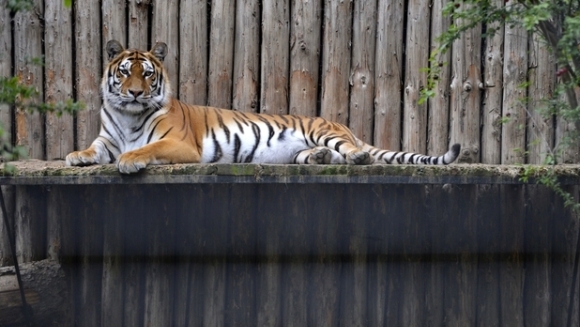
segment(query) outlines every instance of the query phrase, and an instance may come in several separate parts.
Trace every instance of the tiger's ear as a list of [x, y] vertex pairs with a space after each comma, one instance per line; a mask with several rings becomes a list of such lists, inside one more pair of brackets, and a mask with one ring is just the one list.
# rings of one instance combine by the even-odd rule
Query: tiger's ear
[[167, 46], [165, 43], [161, 42], [157, 42], [150, 51], [154, 56], [162, 62], [163, 62], [165, 57], [167, 54]]
[[111, 40], [107, 42], [106, 46], [106, 50], [108, 54], [108, 60], [112, 60], [114, 58], [120, 53], [124, 51], [124, 47], [118, 41], [114, 40]]

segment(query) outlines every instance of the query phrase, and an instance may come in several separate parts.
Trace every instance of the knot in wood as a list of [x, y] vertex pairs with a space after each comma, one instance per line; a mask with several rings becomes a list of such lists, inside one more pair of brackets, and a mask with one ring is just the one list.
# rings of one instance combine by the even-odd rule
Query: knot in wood
[[472, 84], [469, 82], [465, 82], [463, 86], [463, 90], [466, 92], [471, 92], [472, 90]]

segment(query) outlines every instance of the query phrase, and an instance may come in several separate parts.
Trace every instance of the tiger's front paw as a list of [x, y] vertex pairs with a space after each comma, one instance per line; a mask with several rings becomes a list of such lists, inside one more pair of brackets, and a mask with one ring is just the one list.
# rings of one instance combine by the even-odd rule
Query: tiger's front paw
[[371, 164], [374, 162], [374, 158], [367, 152], [363, 151], [353, 151], [348, 153], [345, 157], [347, 164], [358, 165], [364, 165]]
[[148, 157], [131, 152], [127, 152], [119, 156], [118, 160], [116, 165], [120, 172], [124, 174], [128, 174], [135, 173], [142, 169], [146, 167], [150, 160]]
[[96, 150], [88, 149], [83, 151], [75, 151], [67, 155], [65, 160], [67, 166], [85, 166], [94, 164], [98, 163]]

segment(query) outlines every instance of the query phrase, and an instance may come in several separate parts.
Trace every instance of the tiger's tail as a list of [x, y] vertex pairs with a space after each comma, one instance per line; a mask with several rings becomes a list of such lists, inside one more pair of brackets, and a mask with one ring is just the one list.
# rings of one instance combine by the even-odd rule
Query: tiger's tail
[[440, 156], [431, 156], [408, 152], [386, 150], [377, 148], [371, 145], [364, 143], [361, 150], [368, 152], [374, 159], [374, 164], [414, 164], [437, 165], [446, 165], [455, 161], [459, 155], [461, 147], [460, 144], [455, 144], [444, 154]]

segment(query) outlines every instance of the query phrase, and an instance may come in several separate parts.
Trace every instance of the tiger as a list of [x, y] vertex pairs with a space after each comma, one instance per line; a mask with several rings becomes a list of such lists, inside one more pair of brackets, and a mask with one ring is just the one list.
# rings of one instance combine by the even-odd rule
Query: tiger
[[461, 148], [459, 144], [453, 144], [446, 153], [440, 156], [430, 156], [414, 153], [380, 149], [362, 141], [345, 125], [319, 117], [288, 115], [261, 114], [187, 104], [172, 97], [171, 88], [167, 73], [162, 63], [169, 50], [164, 42], [158, 42], [148, 51], [125, 49], [116, 39], [106, 43], [108, 62], [104, 71], [100, 87], [102, 102], [100, 113], [101, 122], [99, 135], [86, 150], [70, 152], [66, 157], [66, 166], [77, 166], [114, 163], [121, 174], [135, 173], [149, 165], [185, 163], [247, 163], [270, 164], [342, 164], [357, 165], [380, 164], [417, 164], [446, 165], [455, 161]]

